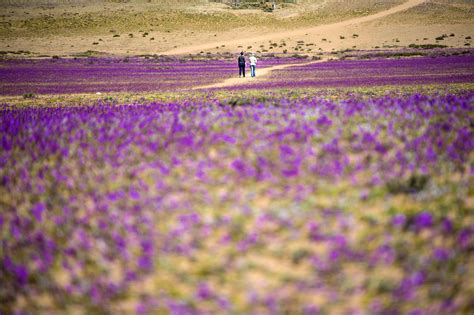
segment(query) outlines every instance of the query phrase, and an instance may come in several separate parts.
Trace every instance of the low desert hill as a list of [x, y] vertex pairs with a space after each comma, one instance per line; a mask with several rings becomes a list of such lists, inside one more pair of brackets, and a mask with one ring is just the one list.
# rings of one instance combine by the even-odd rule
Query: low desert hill
[[[90, 52], [124, 55], [162, 54], [214, 54], [244, 50], [262, 53], [302, 54], [311, 55], [327, 52], [351, 49], [359, 50], [386, 49], [432, 45], [451, 47], [470, 47], [474, 29], [474, 5], [472, 1], [462, 0], [413, 1], [397, 0], [301, 0], [294, 4], [283, 4], [271, 13], [256, 9], [236, 10], [225, 4], [200, 0], [97, 1], [53, 0], [27, 1], [0, 0], [0, 49], [3, 55], [30, 56], [64, 56], [83, 55]], [[368, 20], [358, 19], [396, 8], [407, 3], [411, 4], [406, 8], [387, 15]], [[342, 21], [355, 21], [346, 25], [334, 24]], [[327, 28], [317, 26], [333, 25]]]

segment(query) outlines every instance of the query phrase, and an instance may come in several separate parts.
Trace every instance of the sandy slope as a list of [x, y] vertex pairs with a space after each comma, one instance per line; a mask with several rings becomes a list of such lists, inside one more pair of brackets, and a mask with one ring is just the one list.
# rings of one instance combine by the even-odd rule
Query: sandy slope
[[[9, 52], [11, 56], [30, 57], [49, 57], [56, 55], [63, 57], [83, 55], [88, 51], [96, 51], [98, 55], [109, 54], [121, 56], [200, 53], [203, 58], [208, 54], [215, 55], [251, 51], [260, 55], [275, 53], [290, 56], [294, 54], [313, 56], [323, 53], [350, 50], [394, 49], [407, 47], [412, 44], [435, 44], [460, 48], [469, 47], [474, 44], [470, 38], [474, 38], [474, 4], [460, 0], [424, 0], [392, 0], [382, 6], [382, 0], [359, 0], [351, 2], [347, 0], [310, 0], [323, 7], [309, 6], [305, 2], [270, 14], [226, 9], [219, 5], [182, 8], [172, 14], [157, 7], [130, 3], [110, 3], [71, 7], [61, 6], [45, 9], [37, 6], [27, 10], [20, 8], [5, 10], [0, 17], [0, 52]], [[215, 12], [233, 13], [239, 17], [230, 21], [232, 28], [220, 27], [228, 22], [213, 17]], [[258, 23], [243, 24], [249, 17], [258, 17]], [[386, 10], [356, 18], [349, 18], [355, 14], [367, 14], [378, 10]], [[302, 18], [284, 19], [295, 13], [302, 13]], [[440, 42], [436, 39], [443, 34], [451, 35]], [[373, 3], [377, 8], [367, 9], [367, 3]], [[348, 4], [350, 8], [341, 8], [341, 4]], [[291, 21], [291, 26], [284, 26], [287, 21]], [[4, 26], [12, 21], [13, 27]]]
[[352, 19], [331, 24], [282, 32], [260, 36], [249, 37], [241, 39], [232, 40], [195, 45], [180, 47], [163, 52], [163, 54], [170, 55], [176, 55], [194, 53], [205, 50], [211, 49], [217, 46], [225, 45], [226, 47], [239, 46], [244, 46], [249, 44], [271, 40], [275, 41], [287, 38], [302, 36], [307, 34], [328, 33], [339, 33], [343, 31], [345, 27], [361, 23], [373, 21], [411, 8], [419, 5], [425, 2], [425, 0], [408, 0], [407, 2], [384, 11], [374, 14], [362, 17]]

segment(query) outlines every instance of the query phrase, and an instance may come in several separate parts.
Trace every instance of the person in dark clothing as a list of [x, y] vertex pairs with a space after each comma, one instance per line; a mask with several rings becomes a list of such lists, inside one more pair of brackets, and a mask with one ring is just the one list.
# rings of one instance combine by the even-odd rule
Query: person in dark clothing
[[244, 56], [244, 52], [241, 52], [239, 57], [238, 58], [239, 73], [239, 77], [241, 77], [241, 76], [245, 77], [245, 69], [246, 61]]

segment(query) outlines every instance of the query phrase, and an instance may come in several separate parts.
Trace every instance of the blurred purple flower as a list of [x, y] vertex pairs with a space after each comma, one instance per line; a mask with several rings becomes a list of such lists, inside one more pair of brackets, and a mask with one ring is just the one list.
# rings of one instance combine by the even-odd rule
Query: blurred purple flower
[[93, 284], [89, 292], [89, 294], [94, 304], [99, 304], [101, 300], [101, 297], [100, 290], [97, 285], [98, 284]]
[[305, 305], [303, 309], [303, 314], [306, 315], [316, 315], [320, 314], [320, 310], [317, 306], [313, 305]]
[[327, 117], [328, 116], [323, 115], [317, 119], [316, 123], [321, 126], [331, 126], [332, 124], [332, 120]]
[[194, 142], [194, 140], [192, 136], [190, 135], [188, 136], [182, 137], [179, 142], [180, 142], [181, 145], [190, 147], [193, 146]]
[[124, 279], [125, 281], [130, 282], [134, 281], [138, 278], [136, 273], [133, 271], [127, 270], [129, 271], [126, 271]]
[[251, 246], [256, 244], [258, 240], [258, 235], [256, 232], [252, 232], [245, 238], [237, 244], [237, 247], [239, 251], [243, 251], [247, 250]]
[[131, 198], [131, 199], [135, 200], [139, 200], [140, 198], [140, 193], [134, 188], [132, 188], [129, 193]]
[[143, 271], [150, 271], [153, 267], [153, 261], [151, 256], [144, 254], [143, 254], [139, 257], [138, 262], [138, 267]]
[[396, 214], [392, 219], [392, 225], [396, 227], [400, 227], [404, 225], [406, 221], [406, 216], [403, 214]]
[[281, 145], [280, 146], [280, 154], [282, 158], [286, 158], [293, 155], [294, 153], [294, 151], [289, 145], [283, 144]]
[[342, 248], [347, 246], [347, 240], [345, 236], [341, 234], [337, 235], [336, 235], [331, 238], [331, 242], [337, 247]]
[[154, 248], [154, 245], [152, 241], [148, 239], [144, 239], [146, 240], [142, 240], [140, 244], [143, 252], [146, 255], [151, 256], [153, 252]]
[[433, 256], [436, 260], [440, 261], [444, 261], [448, 259], [449, 259], [450, 255], [449, 251], [447, 249], [441, 248], [435, 248], [433, 252]]
[[135, 311], [135, 313], [141, 315], [148, 314], [149, 312], [148, 305], [147, 307], [146, 303], [140, 303], [136, 306]]
[[283, 169], [281, 172], [282, 175], [287, 178], [294, 177], [298, 176], [299, 175], [299, 171], [298, 167], [294, 167], [287, 169]]
[[246, 166], [244, 162], [240, 159], [235, 159], [231, 164], [232, 168], [237, 172], [240, 173], [244, 173], [246, 168]]
[[29, 274], [27, 267], [23, 265], [19, 264], [19, 265], [14, 263], [9, 256], [7, 256], [3, 258], [3, 268], [13, 274], [16, 278], [20, 285], [24, 285], [26, 284], [28, 280]]
[[413, 285], [418, 286], [424, 283], [425, 279], [425, 276], [423, 272], [419, 271], [417, 271], [412, 274], [409, 279]]
[[419, 229], [431, 227], [433, 224], [433, 218], [432, 214], [426, 211], [424, 211], [415, 216], [415, 226]]
[[14, 273], [18, 280], [21, 285], [25, 285], [27, 283], [29, 275], [28, 269], [23, 265], [16, 265], [14, 268]]
[[196, 296], [200, 299], [203, 300], [207, 300], [211, 299], [214, 295], [214, 294], [208, 285], [209, 284], [204, 283], [200, 283], [197, 288]]
[[46, 208], [44, 204], [45, 203], [40, 202], [38, 203], [36, 203], [31, 210], [32, 213], [36, 220], [40, 222], [42, 221], [42, 217], [43, 213], [44, 212]]
[[453, 230], [453, 226], [452, 221], [448, 218], [443, 218], [442, 222], [443, 232], [447, 233], [451, 233]]
[[323, 240], [323, 236], [320, 234], [319, 227], [317, 223], [313, 221], [314, 222], [310, 222], [308, 225], [309, 238], [313, 241], [319, 241]]
[[471, 242], [474, 238], [474, 227], [470, 227], [472, 228], [466, 228], [460, 231], [458, 238], [459, 245], [463, 248], [463, 249], [468, 247]]

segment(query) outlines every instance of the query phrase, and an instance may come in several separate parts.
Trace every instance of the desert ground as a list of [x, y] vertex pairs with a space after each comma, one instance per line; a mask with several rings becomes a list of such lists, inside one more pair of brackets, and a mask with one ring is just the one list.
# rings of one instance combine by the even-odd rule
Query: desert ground
[[[114, 2], [86, 2], [74, 1], [56, 4], [52, 1], [39, 5], [23, 4], [7, 5], [8, 1], [3, 0], [0, 26], [0, 49], [5, 53], [33, 56], [72, 56], [87, 53], [125, 55], [164, 54], [203, 54], [234, 53], [242, 50], [262, 53], [277, 53], [314, 55], [318, 53], [354, 49], [358, 50], [402, 48], [411, 45], [444, 45], [450, 47], [470, 47], [474, 29], [472, 1], [402, 1], [398, 0], [384, 1], [302, 1], [297, 4], [288, 4], [271, 13], [254, 10], [235, 10], [223, 4], [203, 1], [158, 1], [149, 3], [135, 2], [118, 3]], [[378, 12], [386, 12], [364, 21], [364, 16], [370, 16]]]

